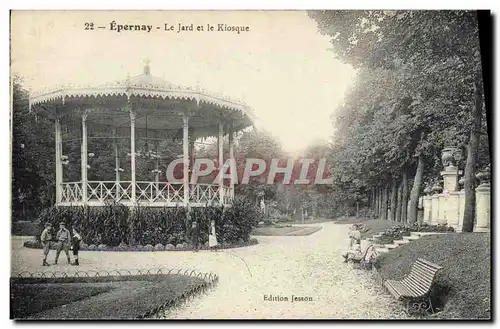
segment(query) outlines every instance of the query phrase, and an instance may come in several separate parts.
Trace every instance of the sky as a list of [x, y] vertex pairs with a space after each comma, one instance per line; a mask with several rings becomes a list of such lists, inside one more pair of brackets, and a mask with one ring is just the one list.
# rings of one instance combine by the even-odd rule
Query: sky
[[[342, 101], [345, 92], [355, 77], [355, 70], [335, 59], [330, 49], [329, 37], [318, 34], [315, 21], [310, 19], [305, 11], [199, 11], [195, 12], [179, 11], [110, 11], [38, 12], [25, 11], [12, 13], [11, 71], [22, 76], [26, 87], [32, 90], [68, 83], [77, 84], [101, 84], [124, 79], [142, 73], [145, 60], [150, 61], [151, 73], [172, 83], [187, 86], [199, 85], [208, 90], [245, 101], [253, 108], [258, 118], [257, 127], [268, 130], [281, 141], [286, 150], [293, 152], [301, 149], [312, 143], [329, 140], [333, 133], [330, 115]], [[130, 24], [153, 25], [151, 32], [139, 31], [118, 31], [110, 29], [113, 21], [118, 25]], [[248, 32], [217, 31], [217, 24], [247, 28]], [[177, 32], [179, 23], [189, 26], [193, 24], [194, 31]], [[95, 30], [85, 30], [86, 23], [93, 24]], [[214, 25], [215, 31], [207, 31], [207, 24]], [[173, 27], [174, 31], [165, 31], [165, 24]], [[197, 31], [197, 26], [203, 26], [203, 31]]]

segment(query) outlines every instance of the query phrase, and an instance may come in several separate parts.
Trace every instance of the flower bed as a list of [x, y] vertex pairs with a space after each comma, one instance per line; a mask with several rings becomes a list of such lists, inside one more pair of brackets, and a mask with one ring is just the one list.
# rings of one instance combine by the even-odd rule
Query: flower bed
[[440, 224], [434, 225], [416, 223], [409, 227], [410, 228], [412, 232], [439, 232], [443, 233], [450, 232], [455, 232], [454, 228], [449, 226], [445, 224], [444, 225]]
[[[182, 243], [175, 245], [170, 244], [166, 245], [158, 244], [154, 246], [150, 245], [135, 245], [129, 246], [125, 244], [121, 244], [118, 246], [97, 245], [93, 244], [89, 245], [85, 244], [81, 244], [80, 250], [85, 251], [101, 251], [124, 252], [131, 252], [164, 251], [192, 251], [193, 249], [191, 245], [184, 243]], [[218, 249], [230, 249], [250, 246], [258, 244], [258, 239], [252, 238], [247, 241], [243, 241], [232, 243], [222, 243], [217, 246]], [[42, 249], [41, 243], [35, 239], [24, 242], [24, 247], [34, 249]], [[198, 250], [209, 250], [208, 243], [199, 246]], [[56, 250], [56, 243], [51, 243], [51, 250]]]
[[412, 225], [398, 225], [387, 229], [381, 233], [381, 237], [376, 239], [377, 244], [392, 244], [396, 240], [402, 240], [404, 236], [410, 236], [412, 232], [443, 232], [441, 233], [450, 232], [454, 232], [453, 228], [446, 225], [433, 225], [416, 223]]
[[410, 228], [406, 226], [402, 225], [398, 225], [387, 229], [383, 232], [381, 237], [377, 239], [377, 243], [382, 244], [392, 244], [395, 240], [399, 240], [403, 239], [403, 236], [409, 236], [411, 233]]

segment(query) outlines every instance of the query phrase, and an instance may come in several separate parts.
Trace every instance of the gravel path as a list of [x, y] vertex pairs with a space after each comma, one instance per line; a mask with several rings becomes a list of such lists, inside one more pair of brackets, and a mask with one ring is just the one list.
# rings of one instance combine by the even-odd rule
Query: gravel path
[[[218, 274], [220, 278], [219, 284], [208, 294], [199, 297], [167, 314], [166, 318], [187, 319], [371, 319], [406, 318], [402, 305], [389, 296], [376, 284], [372, 273], [355, 269], [343, 263], [341, 255], [347, 245], [346, 238], [349, 226], [330, 223], [312, 224], [323, 228], [310, 236], [258, 237], [259, 245], [215, 252], [205, 251], [197, 252], [82, 252], [80, 258], [81, 265], [78, 270], [155, 268], [160, 267], [193, 269], [203, 272], [213, 272]], [[41, 267], [41, 250], [22, 249], [22, 239], [15, 237], [12, 241], [12, 273], [23, 271], [39, 272], [44, 270], [74, 272], [76, 267], [65, 265], [64, 256], [60, 262], [64, 265]], [[294, 301], [291, 296], [306, 297], [304, 301]], [[53, 260], [54, 252], [50, 251], [49, 262]]]

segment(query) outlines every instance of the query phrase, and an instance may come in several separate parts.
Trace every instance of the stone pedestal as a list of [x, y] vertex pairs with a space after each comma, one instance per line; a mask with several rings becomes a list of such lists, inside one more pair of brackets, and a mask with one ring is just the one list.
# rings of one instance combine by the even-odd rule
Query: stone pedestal
[[430, 196], [424, 196], [423, 199], [423, 223], [431, 224], [432, 218], [432, 197]]
[[446, 215], [447, 225], [454, 228], [457, 232], [459, 224], [460, 220], [460, 210], [459, 212], [460, 204], [460, 196], [459, 192], [450, 192], [447, 198], [446, 205]]
[[490, 206], [490, 184], [482, 184], [476, 188], [476, 219], [474, 228], [474, 232], [490, 232], [491, 211]]
[[436, 194], [431, 196], [431, 220], [430, 224], [433, 225], [437, 225], [438, 223], [437, 218], [438, 220], [439, 206], [439, 195]]
[[438, 210], [437, 219], [437, 224], [439, 224], [443, 225], [447, 223], [446, 214], [446, 209], [447, 205], [446, 203], [448, 194], [439, 194], [438, 197], [439, 206]]
[[459, 220], [458, 227], [457, 231], [460, 232], [462, 231], [464, 214], [465, 204], [465, 193], [464, 191], [460, 191], [459, 193], [458, 191], [459, 199]]
[[457, 167], [453, 166], [449, 166], [445, 168], [445, 170], [441, 172], [441, 176], [443, 177], [443, 193], [455, 192], [457, 185], [457, 177], [458, 173], [457, 171]]

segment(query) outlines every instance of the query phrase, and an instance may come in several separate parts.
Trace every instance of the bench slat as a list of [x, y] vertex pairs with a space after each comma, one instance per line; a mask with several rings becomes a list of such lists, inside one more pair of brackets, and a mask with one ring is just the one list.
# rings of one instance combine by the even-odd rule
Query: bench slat
[[421, 272], [423, 273], [427, 273], [431, 275], [435, 275], [433, 274], [439, 271], [439, 269], [430, 268], [422, 265], [420, 264], [415, 264], [412, 268], [412, 270], [416, 270]]
[[392, 295], [399, 299], [400, 295], [398, 291], [393, 287], [393, 284], [397, 281], [390, 280], [386, 280], [384, 283], [384, 285]]
[[431, 267], [432, 268], [441, 269], [443, 268], [439, 265], [426, 260], [421, 258], [418, 258], [417, 261], [421, 263], [423, 263]]
[[430, 270], [437, 271], [441, 269], [441, 267], [431, 266], [426, 263], [423, 263], [417, 260], [414, 264], [416, 266], [429, 269]]
[[413, 285], [420, 290], [426, 291], [429, 290], [432, 285], [432, 281], [430, 281], [422, 282], [417, 279], [409, 277], [408, 277], [404, 279], [405, 284]]
[[437, 272], [438, 271], [434, 271], [432, 272], [426, 269], [423, 269], [418, 267], [414, 267], [410, 272], [410, 273], [417, 274], [420, 276], [425, 277], [434, 277]]
[[409, 273], [414, 273], [412, 274], [416, 275], [420, 276], [424, 278], [433, 278], [436, 274], [439, 271], [435, 270], [430, 270], [426, 268], [421, 268], [423, 267], [415, 266], [417, 267], [413, 267], [411, 272]]
[[405, 286], [417, 296], [425, 295], [429, 289], [429, 286], [423, 286], [421, 285], [414, 279], [408, 277], [403, 280], [403, 285]]
[[438, 268], [427, 265], [427, 264], [416, 261], [413, 265], [414, 266], [418, 268], [424, 269], [429, 271], [430, 272], [436, 272], [442, 268]]
[[[391, 281], [387, 284], [389, 284], [394, 292], [395, 292], [395, 294], [393, 293], [397, 298], [401, 297], [401, 296], [410, 294], [411, 296], [411, 293], [406, 287], [402, 285], [400, 281], [389, 280]], [[388, 279], [386, 282], [389, 281]]]
[[418, 278], [422, 280], [423, 281], [431, 281], [434, 279], [435, 275], [431, 275], [425, 274], [422, 275], [421, 273], [417, 271], [413, 271], [408, 275], [409, 277]]
[[404, 279], [403, 279], [402, 283], [403, 285], [408, 287], [409, 290], [416, 294], [421, 295], [421, 294], [426, 292], [426, 289], [419, 284], [417, 280], [408, 277]]

